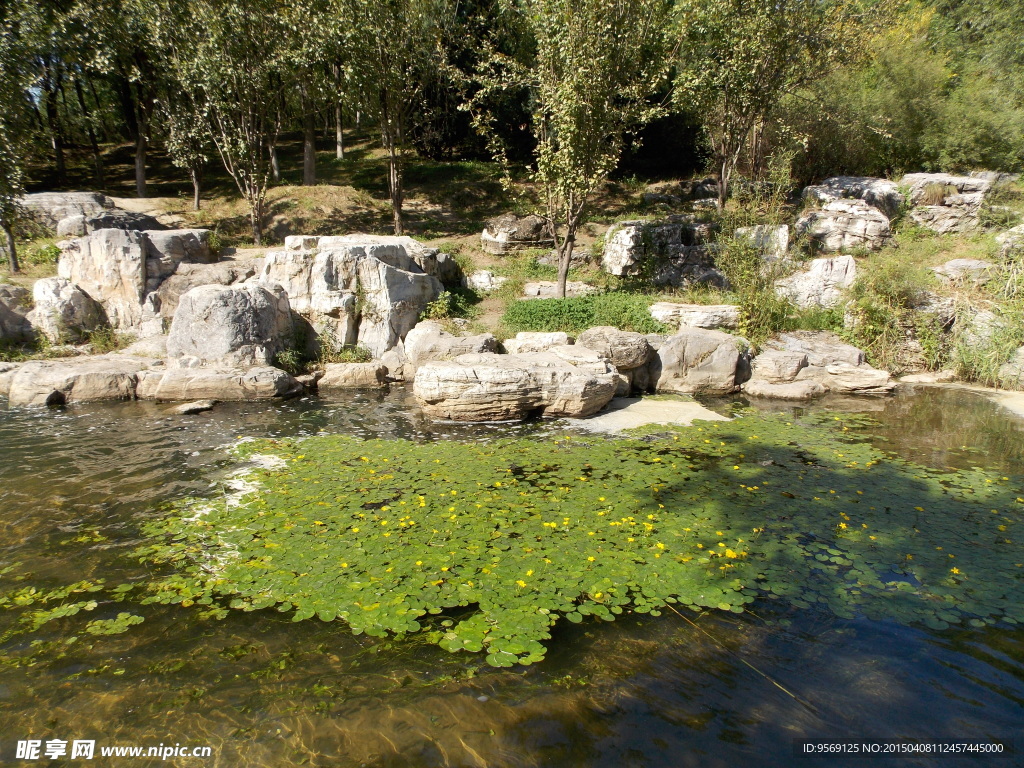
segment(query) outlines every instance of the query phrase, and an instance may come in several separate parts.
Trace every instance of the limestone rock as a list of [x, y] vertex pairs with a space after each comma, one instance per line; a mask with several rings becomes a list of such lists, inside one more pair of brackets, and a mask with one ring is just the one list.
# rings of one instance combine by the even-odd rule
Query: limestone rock
[[424, 321], [417, 324], [407, 335], [404, 344], [405, 363], [404, 374], [406, 378], [412, 377], [420, 366], [435, 360], [449, 360], [468, 353], [496, 352], [500, 342], [490, 333], [466, 337], [453, 335], [443, 330], [438, 323], [431, 321]]
[[944, 174], [915, 173], [904, 176], [900, 183], [910, 187], [909, 200], [915, 207], [910, 214], [910, 219], [920, 225], [941, 234], [968, 231], [977, 227], [979, 223], [978, 215], [986, 194], [992, 186], [992, 182], [985, 178]]
[[518, 355], [498, 355], [487, 353], [462, 355], [453, 361], [427, 363], [417, 371], [413, 393], [429, 416], [460, 421], [494, 421], [517, 420], [531, 415], [583, 417], [596, 412], [606, 405], [615, 394], [616, 382], [613, 372], [598, 374], [581, 370], [550, 353], [537, 353]]
[[387, 369], [388, 373], [388, 378], [393, 381], [405, 381], [405, 369], [408, 361], [405, 351], [403, 342], [398, 342], [396, 345], [382, 355], [381, 362]]
[[606, 354], [579, 344], [571, 344], [569, 345], [558, 345], [549, 347], [546, 352], [573, 366], [578, 369], [597, 374], [605, 374], [616, 370], [612, 367]]
[[657, 356], [651, 363], [651, 375], [659, 392], [726, 394], [735, 390], [737, 367], [740, 356], [739, 342], [737, 338], [721, 331], [684, 327], [675, 335], [669, 338], [657, 351]]
[[[557, 297], [557, 283], [552, 281], [535, 281], [525, 283], [523, 290], [523, 299], [552, 298]], [[578, 281], [566, 281], [566, 297], [572, 297], [596, 294], [600, 291], [597, 287]]]
[[489, 253], [499, 255], [522, 249], [543, 248], [553, 246], [553, 240], [550, 236], [548, 222], [541, 217], [532, 214], [521, 217], [511, 213], [489, 219], [481, 235], [481, 243], [483, 250]]
[[0, 397], [8, 398], [11, 383], [21, 364], [0, 362]]
[[33, 298], [35, 307], [28, 317], [33, 326], [52, 342], [59, 343], [81, 339], [84, 333], [98, 328], [104, 324], [105, 319], [102, 307], [75, 285], [60, 277], [39, 279], [33, 286]]
[[1020, 346], [1016, 351], [1010, 360], [1001, 366], [998, 371], [999, 379], [1004, 386], [1014, 387], [1019, 388], [1024, 386], [1024, 346]]
[[653, 318], [662, 323], [674, 328], [685, 326], [710, 329], [727, 328], [733, 329], [739, 326], [741, 311], [738, 305], [711, 305], [683, 304], [668, 302], [657, 302], [650, 307], [650, 312]]
[[498, 289], [507, 282], [508, 278], [496, 275], [492, 272], [487, 270], [479, 270], [469, 275], [464, 277], [464, 287], [471, 289], [480, 293], [490, 293]]
[[205, 285], [234, 285], [244, 282], [256, 274], [258, 265], [256, 261], [241, 260], [237, 261], [224, 261], [210, 264], [183, 262], [179, 263], [172, 274], [162, 281], [157, 289], [146, 294], [142, 309], [142, 321], [137, 333], [142, 337], [166, 333], [182, 296], [194, 288]]
[[897, 215], [905, 204], [905, 200], [896, 183], [885, 179], [869, 177], [840, 176], [826, 179], [820, 184], [806, 187], [803, 192], [803, 200], [819, 207], [839, 199], [859, 199], [878, 209], [890, 219]]
[[842, 341], [836, 334], [825, 331], [796, 331], [794, 332], [781, 334], [769, 340], [765, 345], [766, 349], [799, 353], [807, 355], [808, 365], [820, 367], [842, 363], [858, 366], [864, 363], [865, 355], [863, 351]]
[[139, 325], [142, 319], [142, 302], [146, 289], [146, 252], [144, 236], [140, 233], [109, 229], [97, 231], [89, 236], [63, 242], [57, 275], [76, 285], [102, 306], [112, 327], [123, 330], [129, 330]]
[[910, 218], [914, 223], [940, 234], [946, 234], [963, 232], [975, 229], [979, 222], [977, 211], [963, 206], [936, 206], [922, 205], [914, 208], [910, 213]]
[[675, 215], [656, 221], [621, 221], [609, 227], [602, 256], [602, 268], [611, 274], [620, 276], [637, 275], [646, 266], [660, 266], [653, 279], [660, 284], [681, 285], [690, 282], [707, 282], [714, 271], [713, 250], [710, 246], [715, 226], [701, 221], [693, 215]]
[[559, 346], [571, 345], [573, 340], [563, 332], [553, 332], [549, 333], [539, 332], [519, 332], [515, 338], [506, 340], [503, 345], [507, 353], [515, 354], [546, 351], [552, 347]]
[[861, 200], [848, 200], [842, 199], [827, 203], [822, 208], [809, 211], [799, 218], [795, 226], [797, 234], [806, 234], [823, 252], [837, 252], [859, 248], [878, 251], [890, 237], [890, 220], [878, 209]]
[[32, 305], [32, 298], [28, 290], [20, 286], [5, 284], [0, 284], [0, 341], [21, 342], [30, 340], [33, 335], [33, 329], [27, 317]]
[[167, 412], [173, 415], [194, 415], [212, 410], [216, 404], [215, 400], [199, 400], [182, 404], [169, 409]]
[[1024, 253], [1024, 225], [1020, 225], [997, 235], [995, 239], [1000, 246], [1000, 258], [1006, 260], [1020, 254]]
[[143, 231], [146, 254], [146, 292], [156, 290], [164, 280], [175, 273], [181, 264], [206, 264], [216, 260], [217, 256], [211, 252], [209, 244], [210, 231], [205, 229], [177, 229], [162, 231]]
[[823, 385], [828, 391], [841, 394], [886, 394], [894, 389], [895, 385], [887, 371], [875, 369], [867, 365], [852, 365], [845, 362], [818, 367], [809, 367], [800, 372], [798, 379], [813, 380]]
[[982, 285], [988, 282], [998, 270], [998, 266], [990, 262], [976, 259], [954, 259], [932, 269], [936, 274], [952, 283], [972, 283], [978, 285]]
[[167, 342], [168, 357], [188, 367], [207, 365], [227, 368], [270, 365], [276, 353], [288, 348], [292, 338], [291, 316], [287, 297], [279, 286], [247, 283], [236, 286], [207, 285], [194, 288], [182, 297], [172, 321]]
[[319, 238], [316, 250], [289, 250], [268, 252], [260, 275], [262, 281], [278, 283], [284, 287], [294, 311], [303, 316], [322, 341], [337, 347], [360, 344], [378, 358], [404, 338], [413, 327], [427, 304], [442, 292], [441, 281], [426, 273], [414, 257], [424, 258], [424, 250], [411, 239], [355, 235]]
[[320, 392], [328, 392], [333, 390], [357, 388], [379, 388], [387, 385], [388, 368], [380, 362], [368, 362], [366, 363], [346, 363], [328, 364], [325, 368], [323, 375], [317, 382], [317, 386]]
[[989, 191], [993, 183], [990, 179], [972, 176], [960, 176], [942, 173], [914, 173], [906, 175], [900, 180], [900, 184], [910, 189], [909, 200], [912, 205], [929, 204], [939, 204], [936, 198], [940, 191], [944, 199], [956, 195], [976, 195], [982, 197]]
[[789, 225], [757, 225], [750, 227], [743, 227], [735, 230], [735, 239], [748, 242], [770, 261], [785, 259], [788, 252], [789, 244]]
[[808, 366], [808, 359], [806, 354], [802, 352], [792, 352], [776, 350], [767, 350], [753, 358], [751, 381], [759, 380], [771, 384], [782, 384], [794, 381], [801, 370]]
[[646, 338], [640, 333], [623, 331], [611, 326], [601, 326], [588, 329], [578, 336], [577, 345], [594, 350], [609, 360], [616, 369], [622, 371], [644, 366], [649, 362], [653, 352]]
[[117, 354], [25, 362], [19, 367], [9, 384], [8, 398], [10, 406], [33, 405], [53, 405], [92, 400], [122, 400], [134, 398], [139, 375], [153, 364], [152, 360]]
[[935, 372], [926, 372], [902, 376], [899, 380], [900, 383], [913, 384], [938, 384], [954, 382], [957, 378], [956, 372], [952, 370], [943, 370]]
[[45, 192], [25, 195], [20, 202], [32, 217], [49, 228], [55, 229], [61, 220], [73, 215], [88, 216], [97, 214], [114, 207], [113, 201], [101, 194], [89, 192]]
[[827, 308], [838, 306], [842, 300], [844, 292], [853, 285], [856, 275], [856, 262], [852, 256], [845, 255], [836, 257], [812, 260], [807, 267], [775, 282], [776, 293], [787, 298], [800, 308], [822, 307]]
[[789, 400], [809, 400], [824, 395], [827, 391], [825, 387], [817, 381], [809, 380], [773, 383], [761, 378], [754, 378], [744, 384], [743, 389], [744, 393], [751, 396]]
[[140, 374], [136, 394], [139, 399], [167, 401], [187, 401], [201, 399], [224, 401], [258, 400], [294, 396], [303, 392], [303, 386], [286, 372], [273, 367], [261, 366], [247, 369], [213, 368], [179, 368], [146, 371]]

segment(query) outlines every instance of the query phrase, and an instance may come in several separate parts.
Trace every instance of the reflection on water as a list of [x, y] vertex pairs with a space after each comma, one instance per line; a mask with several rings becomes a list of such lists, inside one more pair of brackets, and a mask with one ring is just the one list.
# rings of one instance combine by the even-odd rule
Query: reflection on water
[[[352, 635], [340, 624], [293, 622], [275, 611], [233, 613], [223, 621], [203, 620], [194, 609], [155, 605], [146, 611], [147, 621], [126, 634], [81, 640], [65, 651], [46, 650], [34, 667], [0, 667], [0, 759], [13, 760], [14, 738], [94, 738], [104, 744], [153, 745], [163, 742], [213, 746], [211, 765], [448, 766], [792, 766], [792, 741], [799, 738], [986, 739], [1016, 736], [1024, 722], [1024, 630], [1008, 626], [931, 632], [884, 622], [844, 621], [812, 610], [784, 610], [766, 600], [751, 613], [622, 618], [614, 623], [558, 624], [547, 661], [534, 668], [495, 671], [470, 654], [451, 655], [418, 637], [384, 642]], [[350, 400], [226, 405], [194, 417], [169, 417], [162, 406], [140, 403], [75, 407], [66, 410], [0, 412], [0, 568], [16, 562], [31, 578], [17, 586], [53, 587], [80, 579], [133, 580], [146, 575], [127, 555], [138, 543], [137, 525], [169, 499], [207, 491], [229, 464], [219, 448], [241, 435], [280, 436], [324, 432], [423, 439], [485, 439], [500, 434], [554, 433], [558, 424], [475, 427], [432, 424], [416, 412], [400, 389], [388, 395], [354, 394]], [[930, 390], [911, 397], [833, 401], [809, 407], [868, 413], [879, 423], [871, 431], [880, 447], [935, 467], [985, 466], [1019, 474], [1024, 470], [1024, 424], [972, 393]], [[69, 625], [55, 620], [33, 639], [58, 642]], [[889, 759], [885, 765], [931, 765], [927, 760]], [[942, 766], [974, 765], [976, 760], [947, 758]], [[98, 609], [96, 619], [116, 615], [117, 605]], [[799, 760], [796, 764], [841, 765], [837, 760]], [[0, 611], [0, 632], [8, 627], [11, 615]], [[196, 766], [195, 758], [165, 763]]]

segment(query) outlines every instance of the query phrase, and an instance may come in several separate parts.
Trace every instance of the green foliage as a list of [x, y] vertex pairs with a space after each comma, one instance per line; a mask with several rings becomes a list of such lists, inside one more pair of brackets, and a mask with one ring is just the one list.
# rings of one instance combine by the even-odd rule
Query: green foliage
[[322, 346], [318, 361], [321, 366], [333, 363], [355, 363], [370, 362], [373, 358], [372, 353], [364, 346], [358, 344], [338, 347], [327, 345]]
[[429, 302], [422, 314], [420, 319], [433, 320], [442, 320], [454, 318], [472, 318], [477, 312], [474, 305], [479, 302], [479, 298], [473, 291], [466, 289], [456, 289], [452, 291], [445, 290], [434, 301]]
[[28, 248], [22, 251], [21, 260], [28, 265], [37, 266], [56, 265], [59, 259], [61, 253], [60, 248], [56, 245], [56, 241], [51, 239], [33, 242]]
[[273, 362], [274, 366], [281, 369], [294, 376], [302, 374], [307, 371], [309, 361], [306, 355], [301, 352], [298, 348], [292, 347], [275, 354]]
[[109, 327], [102, 327], [83, 333], [83, 342], [89, 345], [93, 354], [104, 354], [119, 351], [126, 348], [135, 342], [136, 338], [133, 334], [120, 333]]
[[651, 299], [647, 295], [616, 292], [564, 299], [540, 299], [511, 302], [500, 320], [505, 336], [512, 336], [521, 331], [553, 332], [558, 331], [577, 334], [589, 328], [599, 326], [612, 326], [625, 330], [643, 333], [665, 333], [667, 328], [651, 317], [649, 310]]
[[667, 604], [740, 613], [760, 598], [828, 609], [839, 616], [921, 622], [937, 630], [966, 620], [975, 625], [1024, 622], [1024, 581], [1020, 572], [1021, 479], [976, 470], [939, 472], [894, 459], [851, 437], [863, 423], [823, 417], [797, 423], [792, 417], [744, 412], [739, 418], [633, 439], [611, 441], [568, 437], [463, 443], [444, 441], [427, 444], [321, 435], [298, 441], [246, 441], [235, 448], [241, 460], [260, 459], [246, 477], [251, 489], [238, 498], [189, 500], [144, 527], [152, 540], [137, 552], [144, 561], [173, 566], [174, 572], [150, 585], [143, 602], [201, 606], [210, 611], [277, 609], [295, 620], [343, 621], [355, 633], [378, 637], [426, 631], [430, 640], [451, 651], [485, 652], [491, 666], [541, 661], [558, 618], [611, 620], [627, 611], [657, 615]]

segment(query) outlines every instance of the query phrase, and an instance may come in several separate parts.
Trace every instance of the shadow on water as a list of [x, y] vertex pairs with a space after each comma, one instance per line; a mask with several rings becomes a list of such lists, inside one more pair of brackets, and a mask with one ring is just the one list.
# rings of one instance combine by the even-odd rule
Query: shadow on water
[[[792, 759], [792, 740], [808, 738], [989, 740], [1016, 736], [1024, 719], [1024, 630], [1004, 623], [933, 630], [885, 617], [870, 600], [843, 619], [826, 605], [845, 587], [834, 571], [820, 571], [791, 549], [779, 549], [771, 566], [811, 585], [813, 595], [762, 597], [744, 614], [688, 611], [555, 626], [546, 661], [531, 668], [490, 669], [479, 655], [447, 653], [415, 635], [398, 641], [356, 637], [338, 622], [293, 621], [277, 611], [232, 612], [220, 622], [179, 606], [145, 606], [146, 622], [124, 634], [84, 638], [69, 648], [60, 646], [72, 619], [53, 621], [34, 637], [11, 639], [0, 667], [0, 758], [13, 760], [14, 738], [88, 738], [108, 745], [175, 743], [213, 746], [212, 766], [708, 766], [869, 765], [870, 760]], [[499, 436], [546, 437], [562, 431], [553, 423], [474, 428], [433, 424], [416, 413], [401, 390], [384, 396], [359, 393], [345, 403], [318, 400], [220, 406], [211, 414], [169, 418], [158, 405], [136, 404], [0, 413], [0, 569], [17, 563], [21, 581], [0, 577], [0, 592], [106, 578], [112, 583], [149, 577], [147, 569], [127, 557], [139, 543], [139, 526], [170, 500], [209, 493], [234, 465], [220, 449], [238, 436], [279, 437], [342, 434], [368, 438], [492, 440]], [[1024, 472], [1020, 423], [974, 395], [935, 391], [908, 398], [824, 405], [835, 414], [870, 411], [871, 427], [851, 419], [850, 435], [930, 468], [982, 467], [1019, 476]], [[815, 521], [804, 505], [815, 496], [856, 497], [858, 489], [932, 510], [951, 504], [935, 483], [886, 462], [872, 474], [872, 489], [859, 488], [864, 474], [829, 471], [807, 451], [808, 462], [799, 467], [800, 446], [766, 446], [758, 461], [773, 462], [744, 483], [770, 487], [784, 471], [792, 476], [793, 516], [823, 538], [836, 525], [838, 505]], [[699, 494], [710, 522], [750, 529], [765, 525], [765, 506], [723, 479], [715, 493], [680, 480], [661, 494], [680, 503]], [[915, 562], [885, 563], [896, 571], [929, 578], [945, 553], [921, 549], [934, 515], [894, 517], [885, 532], [891, 550], [920, 551]], [[888, 758], [886, 766], [933, 765], [926, 758]], [[43, 641], [29, 666], [20, 665], [32, 640]], [[0, 610], [0, 632], [9, 629], [14, 613]], [[976, 760], [947, 758], [942, 766], [976, 765]], [[180, 759], [165, 764], [194, 766], [199, 761]], [[965, 541], [965, 553], [988, 545]]]

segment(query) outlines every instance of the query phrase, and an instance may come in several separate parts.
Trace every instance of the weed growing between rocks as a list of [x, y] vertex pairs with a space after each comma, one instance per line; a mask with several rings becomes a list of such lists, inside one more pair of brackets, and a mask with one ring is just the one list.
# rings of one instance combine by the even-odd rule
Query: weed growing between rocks
[[644, 333], [663, 333], [668, 329], [650, 315], [649, 308], [653, 300], [649, 295], [621, 292], [616, 292], [564, 299], [541, 299], [512, 302], [501, 317], [502, 335], [506, 338], [525, 331], [548, 332], [562, 331], [576, 335], [589, 328], [599, 326], [613, 326], [622, 330]]

